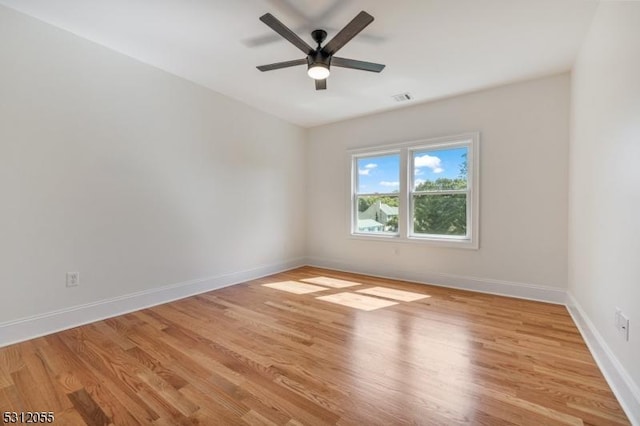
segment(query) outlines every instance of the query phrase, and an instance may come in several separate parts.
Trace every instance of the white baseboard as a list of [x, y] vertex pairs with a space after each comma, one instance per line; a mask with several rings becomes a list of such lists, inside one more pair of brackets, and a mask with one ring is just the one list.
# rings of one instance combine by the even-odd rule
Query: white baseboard
[[628, 417], [633, 425], [640, 426], [640, 389], [618, 360], [590, 319], [571, 293], [567, 293], [567, 308], [594, 358], [597, 364]]
[[179, 283], [76, 306], [7, 322], [0, 323], [0, 347], [20, 342], [108, 318], [210, 291], [292, 269], [305, 265], [304, 258], [299, 258], [279, 263], [222, 275]]
[[485, 293], [564, 305], [566, 301], [566, 293], [564, 289], [491, 279], [463, 276], [426, 271], [418, 273], [373, 266], [360, 267], [351, 263], [346, 263], [334, 260], [315, 257], [306, 257], [307, 265], [347, 272], [357, 273], [384, 278], [396, 279], [418, 283]]

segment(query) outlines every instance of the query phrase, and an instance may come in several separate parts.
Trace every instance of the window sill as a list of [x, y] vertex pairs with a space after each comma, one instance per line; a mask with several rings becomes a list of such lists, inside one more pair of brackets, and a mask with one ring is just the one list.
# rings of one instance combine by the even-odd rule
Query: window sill
[[419, 237], [403, 237], [399, 235], [387, 235], [361, 234], [351, 233], [348, 238], [352, 240], [368, 241], [373, 242], [389, 242], [405, 244], [429, 246], [447, 248], [454, 248], [472, 250], [479, 250], [479, 246], [477, 242], [472, 241], [468, 239], [446, 239]]

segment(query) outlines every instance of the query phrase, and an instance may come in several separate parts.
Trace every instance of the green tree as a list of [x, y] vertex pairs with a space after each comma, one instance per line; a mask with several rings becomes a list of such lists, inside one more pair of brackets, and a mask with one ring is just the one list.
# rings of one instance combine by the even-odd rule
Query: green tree
[[434, 181], [428, 180], [423, 182], [416, 186], [416, 191], [432, 191], [455, 190], [466, 189], [467, 185], [467, 181], [466, 178], [458, 178], [454, 179], [444, 178], [439, 178]]
[[463, 161], [460, 166], [459, 171], [459, 177], [462, 178], [466, 179], [467, 178], [468, 170], [467, 157], [467, 153], [463, 153], [465, 154], [462, 154]]
[[386, 227], [386, 228], [388, 231], [397, 232], [398, 228], [398, 217], [396, 216], [392, 216], [387, 220]]
[[[466, 194], [439, 194], [435, 192], [430, 194], [414, 195], [414, 231], [418, 233], [449, 235], [466, 235]], [[440, 178], [433, 181], [426, 181], [416, 186], [416, 191], [436, 191], [466, 189], [466, 178], [449, 179], [445, 178]]]
[[374, 201], [373, 200], [374, 197], [358, 197], [358, 212], [361, 212], [360, 213], [365, 211], [372, 205]]

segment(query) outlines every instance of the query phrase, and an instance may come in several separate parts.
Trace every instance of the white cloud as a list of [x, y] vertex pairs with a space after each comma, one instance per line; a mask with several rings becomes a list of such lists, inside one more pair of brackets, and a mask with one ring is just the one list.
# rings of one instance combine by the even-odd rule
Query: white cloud
[[431, 156], [427, 154], [422, 155], [414, 158], [415, 164], [415, 168], [418, 169], [422, 167], [426, 167], [432, 170], [433, 173], [441, 173], [445, 170], [441, 166], [441, 159], [435, 156]]
[[358, 172], [359, 175], [370, 175], [371, 170], [378, 167], [378, 165], [374, 163], [370, 163], [366, 165], [365, 165], [363, 169], [359, 169]]
[[425, 180], [423, 179], [415, 179], [414, 184], [415, 182], [415, 186], [417, 186], [425, 182]]
[[382, 181], [379, 183], [381, 186], [388, 187], [395, 187], [399, 186], [399, 182], [395, 181]]

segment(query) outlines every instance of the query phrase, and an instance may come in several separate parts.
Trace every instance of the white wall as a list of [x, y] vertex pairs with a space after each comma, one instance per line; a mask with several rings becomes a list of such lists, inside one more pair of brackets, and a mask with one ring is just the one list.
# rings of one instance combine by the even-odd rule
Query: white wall
[[[0, 6], [0, 291], [1, 297], [0, 324], [29, 316], [187, 281], [231, 274], [271, 265], [275, 267], [304, 256], [305, 240], [304, 187], [305, 131], [218, 94]], [[80, 271], [81, 286], [65, 289], [65, 271]]]
[[[518, 284], [556, 289], [561, 302], [567, 282], [567, 173], [569, 126], [569, 74], [546, 78], [502, 87], [314, 128], [309, 131], [308, 190], [308, 252], [311, 263], [451, 285], [462, 284], [485, 291], [518, 292]], [[349, 238], [348, 229], [349, 190], [347, 149], [388, 144], [473, 131], [481, 131], [480, 160], [480, 250], [441, 248], [417, 244], [363, 241]]]
[[[569, 290], [601, 339], [621, 365], [635, 396], [635, 420], [640, 421], [640, 166], [640, 2], [601, 2], [573, 70], [572, 89], [572, 139], [570, 147], [569, 278]], [[616, 331], [613, 320], [616, 307], [620, 307], [630, 319], [630, 341], [626, 342]]]
[[[640, 175], [637, 164], [640, 153], [640, 4], [608, 2], [601, 4], [572, 76], [572, 152], [568, 156], [570, 77], [562, 75], [502, 87], [311, 129], [307, 132], [230, 99], [0, 6], [0, 291], [0, 327], [26, 317], [159, 288], [186, 281], [222, 277], [294, 264], [306, 253], [310, 263], [447, 284], [463, 283], [472, 288], [518, 293], [518, 286], [529, 289], [520, 294], [544, 297], [553, 289], [562, 295], [569, 273], [569, 290], [589, 324], [619, 365], [625, 379], [638, 400], [640, 343], [636, 331], [640, 309], [640, 224]], [[481, 183], [480, 250], [471, 250], [349, 239], [347, 231], [348, 187], [346, 150], [471, 131], [481, 131]], [[631, 342], [624, 342], [612, 327], [613, 311], [618, 306], [631, 318]], [[68, 290], [64, 285], [65, 271], [80, 271], [82, 285]]]

